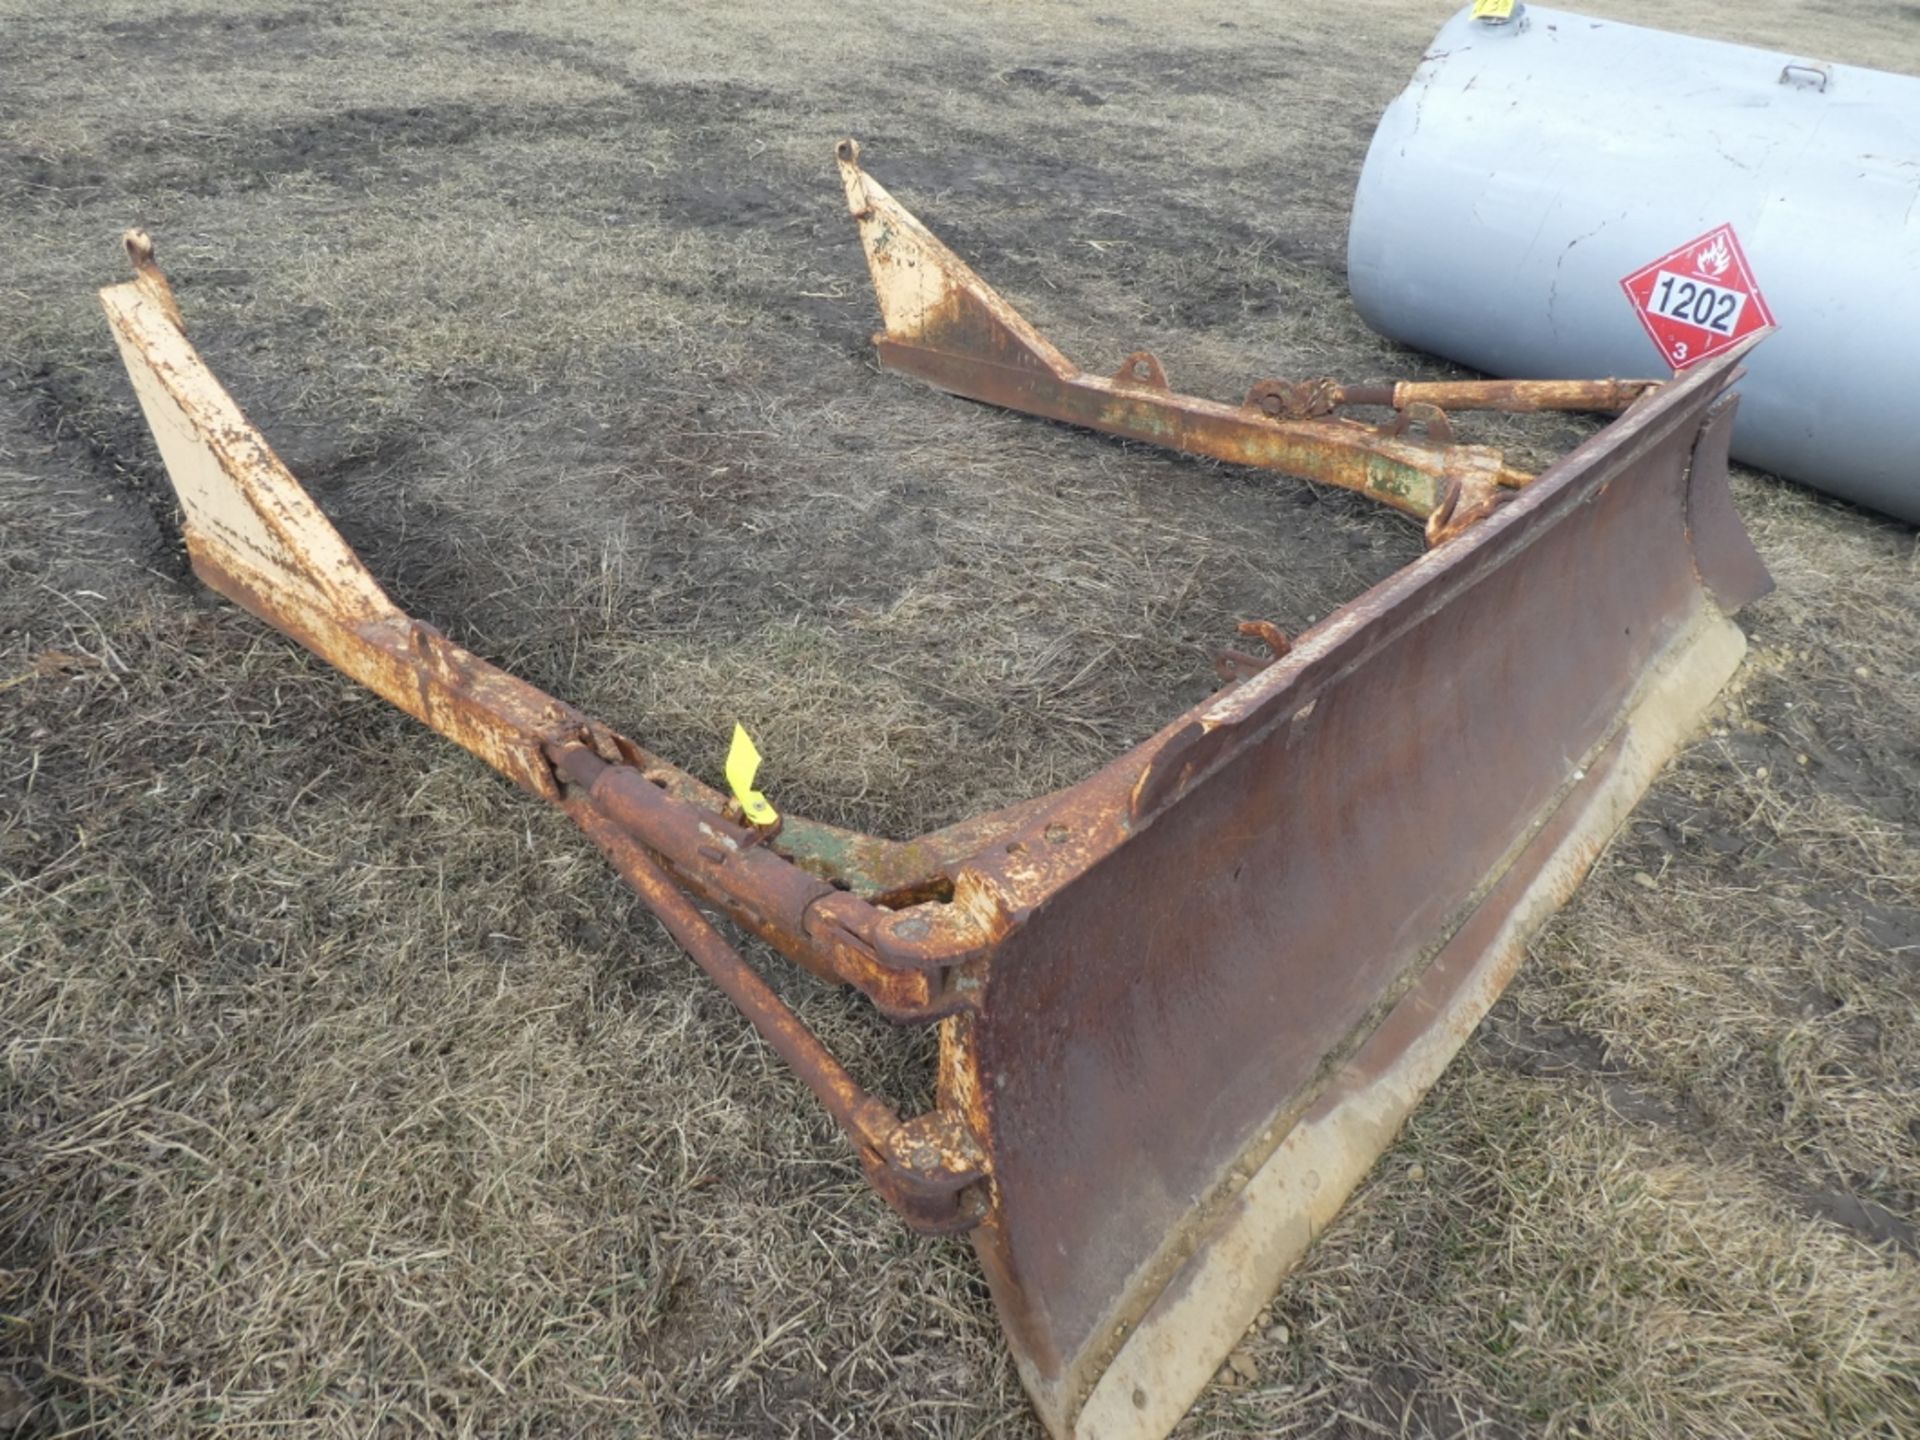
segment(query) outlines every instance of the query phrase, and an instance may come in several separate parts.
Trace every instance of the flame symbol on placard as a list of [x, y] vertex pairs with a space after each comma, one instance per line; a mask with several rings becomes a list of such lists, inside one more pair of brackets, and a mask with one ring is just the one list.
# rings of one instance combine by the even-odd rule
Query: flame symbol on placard
[[1732, 256], [1726, 235], [1720, 234], [1715, 236], [1711, 244], [1695, 253], [1694, 260], [1699, 273], [1709, 278], [1720, 278], [1732, 267]]

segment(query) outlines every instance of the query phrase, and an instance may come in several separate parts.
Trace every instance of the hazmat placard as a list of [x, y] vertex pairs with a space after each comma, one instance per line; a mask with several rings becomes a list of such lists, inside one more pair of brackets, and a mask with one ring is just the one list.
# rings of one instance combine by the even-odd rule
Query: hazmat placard
[[1621, 283], [1640, 320], [1669, 364], [1680, 371], [1725, 349], [1774, 322], [1731, 223], [1722, 225], [1671, 251], [1626, 277]]

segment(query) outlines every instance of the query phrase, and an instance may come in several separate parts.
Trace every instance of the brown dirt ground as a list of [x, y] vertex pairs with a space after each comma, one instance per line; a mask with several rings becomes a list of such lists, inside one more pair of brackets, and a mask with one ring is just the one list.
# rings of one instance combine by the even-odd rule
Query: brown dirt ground
[[[401, 601], [487, 654], [711, 775], [735, 714], [761, 738], [768, 790], [792, 808], [897, 834], [1071, 780], [1208, 691], [1207, 654], [1249, 613], [1297, 628], [1414, 555], [1412, 528], [1342, 495], [1131, 448], [948, 400], [876, 371], [871, 297], [830, 163], [840, 135], [1066, 349], [1093, 366], [1151, 344], [1186, 388], [1233, 398], [1255, 374], [1444, 375], [1366, 333], [1344, 303], [1344, 215], [1371, 126], [1450, 7], [1412, 1], [1257, 13], [1238, 3], [865, 5], [265, 4], [202, 9], [76, 0], [0, 10], [0, 1226], [0, 1422], [32, 1435], [1033, 1435], [966, 1247], [913, 1239], [889, 1218], [814, 1105], [563, 823], [190, 581], [167, 488], [94, 303], [129, 222], [154, 231], [204, 355]], [[1508, 995], [1247, 1343], [1259, 1379], [1211, 1389], [1183, 1435], [1823, 1436], [1920, 1434], [1920, 564], [1912, 531], [1746, 474], [1737, 495], [1781, 588], [1745, 618], [1756, 648], [1726, 707], [1658, 785]], [[1606, 2], [1604, 13], [1920, 71], [1920, 6]], [[797, 979], [783, 988], [866, 1080], [905, 1103], [927, 1096], [929, 1043]], [[1481, 430], [1538, 461], [1585, 431], [1565, 420]]]

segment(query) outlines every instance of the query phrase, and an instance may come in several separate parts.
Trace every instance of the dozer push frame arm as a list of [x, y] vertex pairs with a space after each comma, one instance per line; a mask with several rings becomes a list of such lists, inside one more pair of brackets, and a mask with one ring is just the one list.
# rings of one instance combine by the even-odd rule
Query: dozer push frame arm
[[[964, 981], [954, 973], [988, 938], [908, 921], [777, 853], [712, 790], [590, 717], [491, 665], [397, 608], [238, 409], [187, 341], [179, 308], [144, 233], [130, 232], [125, 242], [137, 279], [101, 294], [136, 390], [187, 513], [186, 540], [194, 571], [213, 588], [486, 762], [528, 792], [557, 805], [595, 842], [677, 940], [801, 1077], [852, 1141], [871, 1183], [915, 1229], [936, 1234], [972, 1227], [984, 1211], [982, 1157], [961, 1124], [938, 1110], [905, 1120], [865, 1091], [691, 902], [687, 888], [820, 978], [857, 987], [895, 1021], [932, 1021], [965, 1005]], [[942, 853], [939, 836], [911, 848], [789, 818], [782, 826], [827, 855], [850, 855], [865, 868], [850, 872], [872, 885], [870, 871], [912, 887], [915, 859]]]
[[[1456, 443], [1447, 409], [1621, 411], [1659, 386], [1654, 380], [1404, 382], [1350, 386], [1331, 379], [1255, 381], [1238, 407], [1174, 391], [1161, 360], [1145, 349], [1128, 353], [1109, 377], [1082, 371], [862, 168], [860, 144], [849, 137], [835, 147], [843, 188], [865, 252], [884, 327], [874, 338], [883, 365], [960, 396], [1151, 444], [1352, 490], [1421, 521], [1430, 546], [1458, 535], [1535, 478], [1490, 447]], [[1360, 406], [1390, 408], [1392, 419], [1376, 427], [1337, 413]]]

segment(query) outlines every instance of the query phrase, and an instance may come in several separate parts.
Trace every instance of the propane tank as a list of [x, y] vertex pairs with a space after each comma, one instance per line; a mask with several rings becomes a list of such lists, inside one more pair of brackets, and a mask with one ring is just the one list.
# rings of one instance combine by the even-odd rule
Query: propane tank
[[1388, 108], [1371, 143], [1354, 202], [1349, 241], [1350, 290], [1361, 315], [1387, 337], [1504, 378], [1663, 375], [1668, 359], [1644, 330], [1621, 283], [1661, 255], [1729, 222], [1778, 329], [1750, 355], [1733, 442], [1735, 458], [1914, 522], [1920, 516], [1920, 80], [1518, 4], [1510, 15], [1478, 19], [1464, 10], [1442, 28], [1406, 90]]

